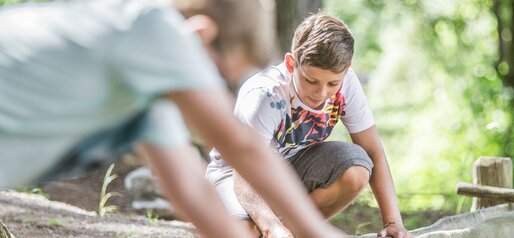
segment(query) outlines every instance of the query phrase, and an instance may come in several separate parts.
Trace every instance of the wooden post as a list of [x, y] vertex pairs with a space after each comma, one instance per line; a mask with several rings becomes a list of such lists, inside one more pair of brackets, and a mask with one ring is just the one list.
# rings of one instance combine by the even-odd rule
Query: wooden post
[[[492, 157], [482, 156], [474, 163], [473, 174], [473, 183], [477, 185], [484, 185], [503, 188], [512, 188], [512, 160], [507, 157]], [[484, 198], [479, 198], [475, 197], [472, 204], [471, 211], [496, 205], [502, 203], [502, 201], [492, 199]]]

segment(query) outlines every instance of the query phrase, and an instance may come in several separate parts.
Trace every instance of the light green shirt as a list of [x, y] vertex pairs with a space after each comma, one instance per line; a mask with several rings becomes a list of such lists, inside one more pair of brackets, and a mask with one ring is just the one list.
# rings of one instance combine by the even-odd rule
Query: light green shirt
[[[143, 0], [89, 0], [76, 2], [54, 2], [42, 4], [27, 4], [0, 8], [0, 189], [30, 183], [57, 164], [60, 158], [81, 140], [93, 134], [120, 124], [151, 105], [155, 98], [164, 93], [179, 90], [219, 88], [224, 85], [215, 67], [202, 49], [200, 40], [188, 32], [179, 13], [167, 6], [163, 6]], [[164, 130], [150, 130], [145, 139], [159, 145], [174, 146], [187, 142], [187, 131], [175, 106], [170, 103], [168, 113], [174, 114], [176, 119]]]

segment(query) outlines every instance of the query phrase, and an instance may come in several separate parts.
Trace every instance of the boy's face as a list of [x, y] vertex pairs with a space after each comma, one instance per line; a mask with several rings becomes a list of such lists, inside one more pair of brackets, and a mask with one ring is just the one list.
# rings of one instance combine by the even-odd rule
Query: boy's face
[[322, 109], [326, 100], [337, 93], [341, 86], [344, 76], [348, 70], [346, 69], [340, 73], [335, 73], [331, 71], [311, 66], [301, 66], [299, 65], [294, 68], [292, 75], [294, 81], [296, 92], [302, 102], [307, 106], [313, 109], [319, 110]]
[[200, 38], [204, 47], [207, 51], [211, 59], [217, 67], [221, 75], [227, 82], [231, 86], [237, 86], [240, 80], [242, 80], [246, 73], [256, 67], [242, 49], [236, 46], [227, 47], [223, 50], [215, 46], [217, 38], [219, 37], [218, 24], [211, 18], [205, 15], [194, 15], [187, 18], [186, 22], [192, 33], [196, 33]]

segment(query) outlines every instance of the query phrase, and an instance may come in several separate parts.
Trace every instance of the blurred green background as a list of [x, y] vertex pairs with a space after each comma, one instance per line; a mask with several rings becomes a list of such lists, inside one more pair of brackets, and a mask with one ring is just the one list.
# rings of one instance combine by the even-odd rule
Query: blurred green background
[[[361, 78], [388, 156], [406, 226], [410, 229], [433, 223], [434, 218], [469, 211], [471, 204], [471, 198], [456, 195], [455, 188], [458, 181], [472, 182], [472, 163], [480, 156], [505, 156], [510, 157], [514, 155], [513, 105], [514, 91], [513, 63], [514, 55], [512, 43], [514, 0], [405, 0], [401, 1], [355, 0], [325, 0], [324, 5], [325, 11], [345, 21], [353, 32], [356, 39], [356, 51], [353, 66]], [[377, 207], [370, 191], [357, 200], [358, 205]], [[334, 135], [333, 139], [344, 138], [344, 128], [340, 128], [339, 137]], [[352, 219], [343, 215], [333, 220]]]
[[[287, 51], [292, 31], [307, 12], [321, 7], [327, 12], [344, 20], [353, 32], [356, 42], [353, 66], [362, 81], [389, 159], [406, 227], [412, 229], [427, 225], [444, 216], [470, 211], [471, 198], [456, 195], [455, 188], [458, 181], [471, 182], [473, 162], [480, 156], [514, 156], [513, 102], [514, 98], [514, 48], [512, 44], [514, 0], [400, 0], [392, 1], [370, 0], [277, 0], [278, 32], [282, 52]], [[382, 223], [372, 193], [368, 190], [346, 211], [333, 218], [332, 222], [343, 228], [349, 233], [377, 232]], [[331, 138], [349, 140], [345, 130], [340, 124]], [[21, 2], [17, 0], [0, 0], [0, 5]]]

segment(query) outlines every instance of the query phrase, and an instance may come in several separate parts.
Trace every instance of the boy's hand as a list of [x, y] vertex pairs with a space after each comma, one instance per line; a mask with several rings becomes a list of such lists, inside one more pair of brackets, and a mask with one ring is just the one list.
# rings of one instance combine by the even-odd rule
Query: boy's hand
[[385, 237], [390, 236], [394, 238], [412, 238], [413, 236], [400, 224], [391, 224], [387, 226], [382, 230], [382, 231], [377, 234], [377, 237]]
[[264, 232], [264, 237], [269, 238], [294, 238], [294, 237], [289, 229], [288, 230], [285, 226], [277, 224], [278, 225], [274, 225], [268, 232]]

